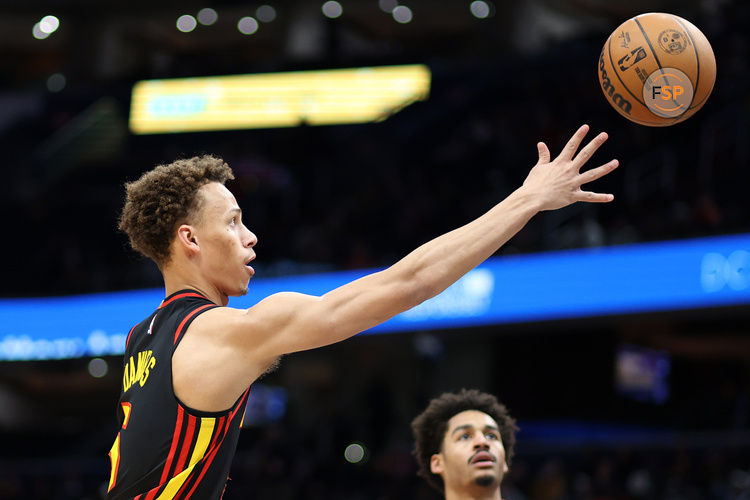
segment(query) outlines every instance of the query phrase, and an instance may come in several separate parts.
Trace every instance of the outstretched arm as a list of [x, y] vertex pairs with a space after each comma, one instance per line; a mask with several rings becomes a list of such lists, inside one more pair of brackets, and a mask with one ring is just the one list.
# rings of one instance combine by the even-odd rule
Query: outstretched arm
[[291, 293], [280, 293], [267, 298], [245, 312], [238, 326], [243, 332], [238, 337], [240, 344], [262, 359], [270, 359], [282, 354], [313, 348], [337, 342], [376, 325], [438, 294], [494, 253], [515, 234], [539, 211], [562, 208], [577, 201], [592, 202], [610, 202], [613, 195], [582, 191], [581, 186], [605, 175], [617, 167], [617, 160], [581, 173], [580, 169], [607, 138], [605, 133], [600, 134], [575, 155], [589, 129], [585, 124], [573, 136], [558, 157], [551, 161], [549, 151], [544, 143], [538, 143], [539, 159], [520, 188], [480, 217], [419, 247], [391, 267], [342, 286], [320, 297]]
[[197, 316], [172, 359], [175, 393], [186, 405], [206, 411], [224, 410], [281, 355], [335, 343], [381, 323], [439, 293], [490, 256], [514, 235], [539, 211], [557, 209], [578, 201], [607, 202], [613, 199], [612, 195], [582, 191], [581, 186], [605, 175], [618, 166], [616, 160], [581, 173], [580, 169], [607, 138], [606, 134], [600, 134], [575, 155], [589, 127], [583, 126], [573, 136], [558, 157], [551, 161], [549, 151], [544, 143], [538, 143], [539, 159], [520, 188], [480, 217], [421, 246], [387, 269], [368, 275], [331, 291], [320, 297], [291, 293], [274, 294], [247, 310], [220, 307]]

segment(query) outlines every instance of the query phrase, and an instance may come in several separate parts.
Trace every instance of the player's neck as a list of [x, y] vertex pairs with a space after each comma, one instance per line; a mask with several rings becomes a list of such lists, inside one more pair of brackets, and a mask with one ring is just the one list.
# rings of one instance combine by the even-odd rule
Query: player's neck
[[471, 485], [466, 488], [446, 488], [445, 495], [445, 500], [502, 500], [499, 486], [495, 488], [487, 488], [474, 485]]
[[186, 271], [182, 266], [172, 264], [165, 267], [162, 271], [165, 284], [165, 297], [182, 290], [188, 289], [197, 291], [216, 304], [221, 305], [227, 305], [229, 298], [222, 294], [218, 289], [205, 279], [198, 273]]

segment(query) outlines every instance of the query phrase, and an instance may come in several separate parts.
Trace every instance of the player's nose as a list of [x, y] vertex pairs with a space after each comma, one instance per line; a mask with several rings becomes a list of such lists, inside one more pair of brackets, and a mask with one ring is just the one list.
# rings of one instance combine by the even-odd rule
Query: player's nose
[[251, 231], [248, 229], [246, 229], [246, 234], [244, 240], [244, 245], [249, 248], [253, 247], [257, 244], [258, 240], [257, 236]]
[[489, 444], [489, 440], [485, 436], [480, 434], [475, 440], [474, 445], [474, 449], [483, 449], [488, 450], [490, 446]]

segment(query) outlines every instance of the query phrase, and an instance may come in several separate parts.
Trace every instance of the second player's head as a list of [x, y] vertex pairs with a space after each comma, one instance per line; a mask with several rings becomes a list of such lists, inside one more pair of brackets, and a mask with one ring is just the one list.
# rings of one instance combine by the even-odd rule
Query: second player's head
[[483, 493], [488, 489], [496, 489], [499, 493], [499, 487], [514, 451], [516, 426], [515, 421], [493, 395], [474, 390], [462, 390], [457, 393], [446, 393], [432, 400], [424, 412], [415, 418], [412, 424], [416, 448], [415, 452], [419, 467], [419, 474], [440, 491], [471, 492]]

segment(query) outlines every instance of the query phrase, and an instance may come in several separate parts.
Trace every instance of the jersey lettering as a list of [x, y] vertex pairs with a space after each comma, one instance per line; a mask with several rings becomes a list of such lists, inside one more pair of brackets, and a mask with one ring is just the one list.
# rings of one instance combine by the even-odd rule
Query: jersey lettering
[[153, 355], [152, 350], [141, 351], [136, 354], [137, 358], [131, 355], [128, 362], [125, 366], [123, 377], [123, 393], [128, 391], [137, 381], [142, 388], [144, 386], [150, 374], [156, 363], [156, 359]]

